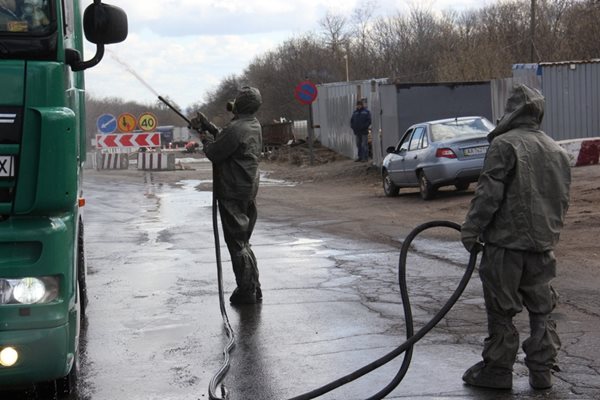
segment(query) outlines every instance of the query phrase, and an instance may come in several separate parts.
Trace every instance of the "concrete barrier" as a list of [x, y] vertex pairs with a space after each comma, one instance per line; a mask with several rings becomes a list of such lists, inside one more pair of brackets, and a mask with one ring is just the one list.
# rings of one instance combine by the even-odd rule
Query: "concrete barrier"
[[596, 137], [594, 138], [578, 139], [558, 141], [557, 143], [566, 150], [569, 155], [571, 163], [571, 166], [580, 166], [598, 164], [600, 160], [600, 137]]
[[128, 169], [129, 165], [129, 160], [127, 154], [108, 154], [96, 153], [95, 159], [97, 164], [95, 166], [97, 170], [103, 169]]
[[142, 153], [138, 153], [137, 165], [137, 169], [146, 170], [175, 170], [175, 154], [158, 153], [148, 152], [144, 152]]
[[97, 169], [97, 159], [96, 152], [87, 152], [86, 155], [86, 160], [83, 165], [84, 170], [85, 169]]

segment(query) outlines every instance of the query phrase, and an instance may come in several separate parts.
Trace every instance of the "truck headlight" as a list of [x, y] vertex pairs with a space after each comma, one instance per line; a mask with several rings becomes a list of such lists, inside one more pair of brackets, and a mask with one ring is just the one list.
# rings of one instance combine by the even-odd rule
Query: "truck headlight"
[[19, 357], [18, 353], [14, 348], [10, 347], [6, 347], [0, 351], [0, 365], [1, 365], [5, 367], [10, 367], [17, 363]]
[[58, 276], [45, 276], [43, 277], [27, 277], [19, 279], [0, 279], [0, 304], [33, 304], [48, 303], [53, 301], [58, 297], [60, 280]]

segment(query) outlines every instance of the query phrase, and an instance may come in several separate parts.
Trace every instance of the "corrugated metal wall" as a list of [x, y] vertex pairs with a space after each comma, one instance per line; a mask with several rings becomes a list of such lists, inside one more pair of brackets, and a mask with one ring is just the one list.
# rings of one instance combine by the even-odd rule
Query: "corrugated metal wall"
[[[372, 141], [373, 163], [376, 165], [381, 165], [383, 160], [387, 154], [386, 151], [387, 147], [397, 145], [397, 139], [393, 136], [386, 133], [389, 132], [399, 132], [397, 109], [398, 97], [395, 85], [381, 84], [378, 89], [379, 95], [379, 102], [372, 110], [374, 123], [372, 127]], [[375, 128], [375, 120], [377, 124]]]
[[557, 140], [595, 137], [600, 136], [600, 61], [586, 62], [544, 63], [540, 64], [542, 80], [542, 91], [546, 99], [546, 106], [542, 129], [550, 136]]
[[386, 154], [386, 148], [396, 144], [403, 132], [412, 124], [423, 121], [456, 116], [482, 115], [494, 122], [503, 115], [504, 106], [514, 84], [523, 83], [536, 88], [540, 88], [546, 99], [546, 110], [542, 129], [556, 140], [596, 137], [600, 136], [600, 59], [595, 61], [533, 64], [517, 64], [513, 69], [513, 77], [489, 82], [478, 82], [404, 85], [386, 84], [387, 80], [347, 82], [318, 85], [319, 95], [312, 105], [316, 137], [325, 146], [350, 158], [356, 158], [355, 138], [350, 127], [350, 119], [357, 99], [366, 98], [373, 117], [372, 134], [373, 164], [380, 165]]
[[514, 86], [518, 84], [524, 84], [530, 87], [535, 88], [541, 91], [541, 77], [538, 73], [538, 64], [518, 64], [513, 67], [513, 77], [510, 78], [491, 80], [491, 93], [492, 111], [493, 117], [492, 122], [495, 122], [503, 116], [506, 102]]
[[[372, 112], [372, 106], [378, 103], [377, 82], [382, 80], [371, 80], [367, 81], [344, 82], [318, 85], [318, 96], [313, 105], [313, 123], [315, 127], [315, 137], [325, 146], [349, 158], [357, 158], [357, 153], [354, 135], [350, 127], [350, 119], [358, 99], [367, 99], [367, 106]], [[375, 115], [371, 116], [375, 119]]]
[[[402, 134], [413, 124], [425, 121], [461, 116], [480, 115], [491, 120], [492, 116], [490, 82], [466, 82], [465, 83], [415, 84], [380, 84], [378, 90], [380, 105], [373, 108], [374, 122], [372, 127], [373, 137], [373, 164], [381, 167], [383, 159], [387, 155], [386, 148], [397, 144]], [[376, 120], [380, 123], [378, 127], [374, 124]]]
[[399, 130], [396, 134], [398, 139], [411, 125], [425, 121], [465, 116], [482, 116], [492, 121], [491, 96], [491, 89], [489, 80], [484, 82], [466, 82], [427, 84], [403, 84], [397, 85], [398, 97], [398, 108]]

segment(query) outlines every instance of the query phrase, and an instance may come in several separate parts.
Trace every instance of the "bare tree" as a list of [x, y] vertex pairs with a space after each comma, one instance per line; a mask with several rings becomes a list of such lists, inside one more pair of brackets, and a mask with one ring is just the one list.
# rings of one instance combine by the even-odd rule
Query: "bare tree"
[[[461, 13], [447, 12], [440, 15], [423, 8], [413, 7], [408, 14], [376, 17], [377, 3], [369, 1], [358, 6], [349, 16], [328, 12], [319, 23], [320, 30], [287, 40], [276, 49], [256, 57], [240, 76], [225, 78], [221, 84], [206, 96], [206, 100], [191, 107], [216, 115], [223, 114], [225, 100], [232, 96], [232, 88], [247, 83], [258, 87], [263, 94], [264, 103], [259, 116], [261, 120], [268, 121], [283, 117], [290, 119], [306, 118], [306, 107], [301, 107], [292, 95], [296, 84], [307, 77], [316, 83], [338, 82], [346, 79], [344, 54], [347, 56], [352, 80], [370, 79], [374, 77], [388, 77], [400, 82], [438, 82], [485, 80], [510, 76], [513, 63], [529, 62], [531, 46], [530, 34], [531, 0], [502, 0], [477, 9], [468, 10]], [[551, 61], [598, 58], [600, 54], [599, 40], [600, 36], [600, 4], [599, 0], [537, 0], [535, 12], [535, 56], [537, 61]]]

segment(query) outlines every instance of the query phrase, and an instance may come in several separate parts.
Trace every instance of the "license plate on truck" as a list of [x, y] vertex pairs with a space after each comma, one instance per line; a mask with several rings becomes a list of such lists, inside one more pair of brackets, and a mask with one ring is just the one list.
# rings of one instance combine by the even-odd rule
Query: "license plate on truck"
[[14, 177], [14, 157], [12, 156], [0, 156], [0, 177]]
[[489, 146], [477, 146], [479, 147], [475, 147], [467, 148], [463, 149], [463, 155], [468, 157], [469, 156], [481, 155], [486, 153]]

